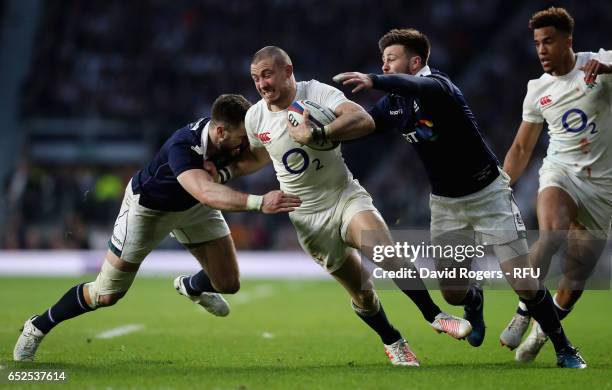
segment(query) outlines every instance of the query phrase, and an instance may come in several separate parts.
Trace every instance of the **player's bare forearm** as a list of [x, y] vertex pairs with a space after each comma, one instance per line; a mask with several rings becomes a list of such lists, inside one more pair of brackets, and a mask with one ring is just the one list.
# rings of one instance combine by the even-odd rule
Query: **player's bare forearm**
[[534, 149], [543, 127], [543, 123], [532, 123], [523, 121], [520, 126], [516, 136], [512, 145], [505, 157], [504, 162], [503, 169], [511, 177], [511, 185], [515, 183], [527, 167]]
[[525, 153], [525, 151], [520, 148], [513, 145], [509, 150], [505, 157], [503, 166], [503, 170], [510, 176], [511, 180], [510, 184], [513, 185], [518, 179], [522, 174], [526, 168], [529, 162], [530, 158], [530, 154]]
[[225, 211], [244, 211], [248, 209], [246, 207], [248, 195], [234, 190], [229, 187], [214, 182], [212, 177], [202, 169], [192, 169], [183, 172], [176, 177], [183, 188], [191, 195], [200, 202], [213, 208]]
[[327, 130], [326, 137], [331, 140], [336, 141], [341, 141], [359, 138], [375, 131], [375, 123], [371, 116], [360, 106], [352, 102], [348, 102], [340, 105], [335, 112], [338, 117], [326, 127]]
[[215, 183], [210, 175], [204, 169], [192, 169], [183, 172], [176, 177], [183, 188], [191, 195], [200, 202], [213, 208], [225, 211], [260, 211], [266, 214], [272, 214], [284, 212], [291, 212], [301, 205], [301, 201], [298, 196], [285, 193], [279, 190], [271, 191], [262, 196], [252, 195], [241, 193], [221, 184]]

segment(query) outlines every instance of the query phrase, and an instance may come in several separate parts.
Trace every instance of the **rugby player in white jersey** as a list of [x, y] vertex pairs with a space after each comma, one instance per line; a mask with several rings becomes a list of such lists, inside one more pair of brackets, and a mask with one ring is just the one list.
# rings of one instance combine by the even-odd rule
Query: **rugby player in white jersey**
[[[385, 346], [385, 351], [393, 365], [418, 366], [418, 360], [402, 336], [389, 322], [369, 278], [356, 249], [362, 250], [369, 259], [374, 245], [393, 245], [388, 228], [373, 204], [370, 195], [354, 180], [341, 155], [340, 147], [325, 151], [314, 150], [293, 140], [292, 133], [298, 131], [312, 131], [307, 120], [298, 127], [290, 126], [287, 120], [287, 109], [293, 101], [307, 99], [332, 110], [338, 118], [327, 125], [339, 132], [350, 130], [357, 133], [370, 132], [374, 125], [370, 116], [358, 105], [347, 99], [340, 90], [317, 81], [296, 82], [291, 61], [286, 52], [278, 47], [268, 46], [256, 52], [251, 63], [251, 76], [262, 99], [250, 108], [246, 115], [245, 124], [250, 143], [250, 152], [244, 159], [219, 172], [222, 180], [250, 173], [272, 162], [282, 190], [300, 196], [302, 205], [289, 215], [303, 249], [344, 287], [352, 298], [352, 306], [357, 315], [379, 335]], [[409, 288], [401, 290], [419, 307], [425, 318], [436, 331], [446, 333], [456, 338], [465, 338], [471, 330], [471, 325], [466, 320], [443, 313], [432, 300], [422, 281], [412, 280]], [[391, 268], [409, 265], [389, 258], [382, 266]], [[362, 231], [371, 231], [371, 242], [362, 242]]]
[[180, 276], [174, 280], [175, 290], [216, 316], [227, 316], [230, 307], [220, 293], [236, 293], [240, 287], [238, 267], [234, 245], [228, 226], [219, 210], [234, 211], [256, 210], [267, 214], [291, 211], [300, 205], [299, 197], [274, 190], [262, 196], [248, 195], [216, 183], [204, 169], [205, 161], [233, 151], [246, 144], [244, 117], [251, 104], [241, 95], [221, 95], [212, 105], [212, 118], [203, 118], [174, 132], [150, 162], [133, 176], [125, 191], [125, 195], [113, 231], [102, 267], [95, 281], [76, 285], [70, 289], [50, 308], [26, 321], [14, 349], [14, 361], [32, 361], [42, 340], [56, 326], [62, 322], [103, 307], [112, 306], [128, 292], [145, 257], [170, 233], [189, 250], [202, 266], [202, 270], [191, 276]]
[[[552, 7], [534, 14], [529, 22], [538, 56], [544, 72], [540, 78], [529, 81], [523, 105], [522, 121], [513, 144], [507, 154], [504, 163], [504, 169], [510, 176], [513, 184], [524, 172], [546, 121], [550, 143], [539, 174], [537, 209], [540, 237], [533, 249], [530, 258], [532, 264], [547, 270], [553, 255], [566, 242], [564, 274], [560, 280], [554, 300], [559, 318], [563, 319], [570, 311], [583, 292], [585, 282], [602, 252], [609, 230], [612, 213], [612, 110], [612, 51], [601, 50], [597, 53], [583, 52], [575, 53], [572, 48], [573, 19], [565, 9]], [[501, 342], [512, 349], [518, 346], [516, 361], [533, 361], [547, 338], [536, 321], [527, 339], [519, 346], [531, 318], [527, 309], [519, 304], [517, 312], [500, 337]]]

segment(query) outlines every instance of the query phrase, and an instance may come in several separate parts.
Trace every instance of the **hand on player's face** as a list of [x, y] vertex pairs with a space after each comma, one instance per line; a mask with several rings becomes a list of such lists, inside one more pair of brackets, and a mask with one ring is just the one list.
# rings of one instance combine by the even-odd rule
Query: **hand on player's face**
[[285, 193], [279, 190], [269, 192], [264, 195], [262, 204], [261, 211], [266, 214], [274, 214], [284, 212], [291, 212], [301, 205], [301, 201], [299, 197], [295, 195]]
[[333, 80], [337, 83], [341, 83], [344, 85], [356, 86], [352, 90], [353, 94], [357, 92], [364, 89], [369, 89], [373, 87], [372, 79], [369, 76], [369, 75], [357, 72], [347, 72], [341, 73], [333, 77]]
[[310, 143], [312, 140], [312, 125], [309, 119], [309, 111], [304, 109], [303, 115], [303, 119], [302, 123], [297, 126], [293, 126], [287, 119], [287, 123], [290, 137], [299, 144], [304, 145]]

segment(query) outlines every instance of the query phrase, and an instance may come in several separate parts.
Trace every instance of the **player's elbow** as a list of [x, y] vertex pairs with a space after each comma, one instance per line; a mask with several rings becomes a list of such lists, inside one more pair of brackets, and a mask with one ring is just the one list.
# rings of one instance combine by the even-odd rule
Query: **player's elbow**
[[358, 119], [355, 128], [359, 130], [355, 132], [360, 136], [367, 135], [375, 130], [375, 123], [372, 117], [368, 113], [364, 111], [360, 111], [358, 114]]
[[371, 132], [375, 130], [375, 123], [373, 118], [368, 113], [363, 113], [365, 114], [364, 125], [366, 131]]

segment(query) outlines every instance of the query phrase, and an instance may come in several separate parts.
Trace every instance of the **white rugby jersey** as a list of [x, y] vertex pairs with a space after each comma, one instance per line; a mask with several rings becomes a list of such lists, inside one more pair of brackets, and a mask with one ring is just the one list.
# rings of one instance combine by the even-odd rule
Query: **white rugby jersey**
[[612, 51], [601, 50], [597, 53], [584, 52], [578, 53], [574, 69], [566, 75], [556, 76], [545, 73], [538, 79], [529, 81], [527, 93], [523, 105], [523, 120], [532, 123], [547, 122], [550, 141], [545, 160], [562, 166], [575, 172], [577, 176], [612, 179], [612, 74], [598, 75], [594, 86], [588, 86], [584, 80], [584, 72], [578, 69], [593, 58], [605, 63], [612, 63]]
[[[245, 125], [251, 148], [265, 147], [271, 158], [281, 189], [285, 192], [297, 195], [301, 198], [303, 204], [295, 211], [300, 213], [305, 212], [320, 211], [331, 207], [338, 199], [338, 195], [352, 179], [352, 174], [348, 169], [343, 159], [340, 146], [332, 150], [326, 151], [318, 151], [301, 145], [293, 140], [289, 134], [287, 119], [287, 110], [273, 112], [268, 109], [266, 102], [262, 99], [252, 106], [246, 114]], [[349, 101], [340, 90], [314, 80], [304, 82], [298, 82], [295, 100], [311, 100], [334, 111], [340, 104]]]

